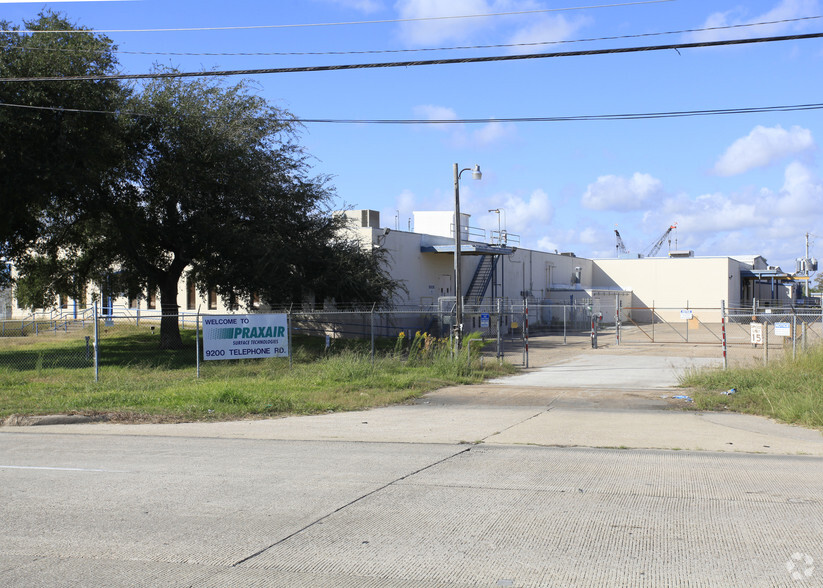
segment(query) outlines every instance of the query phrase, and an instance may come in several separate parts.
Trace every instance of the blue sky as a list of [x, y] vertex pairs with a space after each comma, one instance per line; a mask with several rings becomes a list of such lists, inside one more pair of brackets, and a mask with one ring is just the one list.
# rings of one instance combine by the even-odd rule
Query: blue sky
[[[503, 208], [507, 231], [520, 235], [523, 247], [574, 252], [585, 257], [614, 257], [616, 225], [632, 254], [646, 249], [674, 222], [678, 249], [694, 249], [697, 255], [761, 254], [790, 272], [804, 252], [804, 233], [823, 235], [823, 182], [817, 143], [823, 136], [823, 111], [804, 111], [644, 120], [426, 125], [306, 124], [301, 141], [311, 155], [315, 172], [331, 176], [341, 205], [380, 210], [383, 226], [407, 228], [412, 211], [453, 209], [452, 167], [480, 164], [485, 176], [477, 183], [464, 174], [461, 184], [461, 211], [471, 214], [471, 226], [497, 230], [497, 215], [486, 210]], [[252, 76], [260, 95], [301, 118], [350, 119], [438, 119], [553, 117], [759, 107], [821, 102], [823, 40], [814, 39], [754, 45], [502, 62]], [[324, 26], [198, 31], [108, 33], [124, 52], [350, 52], [563, 41], [656, 33], [823, 16], [823, 0], [677, 1], [628, 5], [624, 0], [388, 0], [176, 1], [0, 2], [0, 18], [19, 23], [45, 6], [63, 12], [79, 24], [99, 30], [255, 26], [390, 20], [556, 9], [517, 15]], [[185, 70], [266, 68], [578, 50], [820, 32], [822, 18], [745, 28], [537, 46], [374, 54], [229, 56], [118, 55], [124, 72], [140, 74], [159, 62]], [[812, 237], [812, 255], [822, 255], [823, 239]]]

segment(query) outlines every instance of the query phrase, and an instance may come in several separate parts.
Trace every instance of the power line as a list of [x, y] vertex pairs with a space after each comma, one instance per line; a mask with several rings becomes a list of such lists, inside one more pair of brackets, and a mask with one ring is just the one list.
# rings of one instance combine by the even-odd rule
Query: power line
[[[113, 51], [117, 54], [140, 55], [177, 56], [224, 56], [228, 57], [241, 56], [310, 56], [406, 53], [463, 50], [489, 49], [553, 45], [630, 39], [681, 34], [720, 31], [750, 27], [792, 23], [823, 18], [823, 15], [810, 16], [788, 19], [731, 25], [670, 31], [592, 38], [521, 43], [421, 48], [347, 51], [301, 52], [163, 52], [141, 51]], [[68, 53], [95, 53], [99, 51], [90, 49], [73, 49], [38, 47], [14, 47], [13, 49], [28, 51], [59, 52]]]
[[476, 118], [472, 119], [443, 119], [439, 120], [423, 119], [322, 119], [297, 118], [297, 122], [308, 124], [313, 123], [358, 124], [392, 124], [405, 125], [428, 124], [478, 124], [501, 123], [548, 122], [613, 121], [655, 119], [744, 114], [814, 110], [823, 110], [823, 103], [814, 103], [810, 104], [773, 106], [767, 107], [735, 108], [706, 110], [618, 114], [545, 117]]
[[[281, 120], [309, 124], [426, 125], [508, 123], [610, 121], [657, 119], [761, 113], [823, 110], [823, 103], [810, 103], [804, 104], [734, 108], [657, 112], [543, 117], [472, 118], [456, 119], [342, 119], [320, 118], [290, 118]], [[131, 111], [120, 110], [112, 111], [66, 108], [50, 106], [36, 106], [4, 103], [0, 103], [0, 107], [87, 114], [97, 114], [150, 117], [155, 115]]]
[[396, 23], [447, 20], [533, 14], [621, 7], [672, 2], [677, 0], [642, 0], [633, 2], [575, 7], [556, 8], [506, 12], [463, 15], [439, 16], [414, 18], [359, 21], [265, 25], [210, 27], [161, 28], [145, 29], [92, 29], [70, 30], [0, 30], [0, 33], [37, 34], [72, 33], [85, 33], [89, 34], [104, 33], [166, 32], [186, 32], [265, 29], [316, 27]]
[[221, 70], [197, 72], [161, 72], [138, 74], [126, 74], [16, 78], [0, 78], [0, 83], [17, 82], [49, 82], [109, 80], [127, 80], [202, 77], [248, 76], [253, 75], [370, 69], [492, 62], [537, 59], [631, 53], [738, 45], [819, 38], [823, 37], [823, 33], [811, 33], [806, 34], [700, 42], [587, 50], [564, 52], [493, 56], [395, 62], [387, 62], [297, 67], [231, 70]]

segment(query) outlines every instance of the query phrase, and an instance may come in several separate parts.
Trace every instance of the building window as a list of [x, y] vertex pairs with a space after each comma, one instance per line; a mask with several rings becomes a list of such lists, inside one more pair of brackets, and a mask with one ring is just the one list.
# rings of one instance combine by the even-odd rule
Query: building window
[[67, 309], [68, 307], [68, 300], [66, 296], [60, 293], [59, 298], [59, 307], [62, 309]]
[[157, 305], [157, 298], [155, 289], [149, 289], [147, 296], [147, 309], [156, 309]]
[[194, 281], [192, 278], [187, 278], [187, 310], [194, 310], [196, 307], [196, 289]]
[[229, 297], [229, 308], [231, 311], [235, 311], [239, 310], [239, 304], [238, 304], [236, 295], [232, 292]]
[[134, 297], [130, 297], [128, 302], [129, 306], [130, 309], [134, 309], [139, 308], [139, 301], [138, 299]]
[[208, 292], [208, 310], [217, 310], [217, 295], [216, 290], [212, 288]]

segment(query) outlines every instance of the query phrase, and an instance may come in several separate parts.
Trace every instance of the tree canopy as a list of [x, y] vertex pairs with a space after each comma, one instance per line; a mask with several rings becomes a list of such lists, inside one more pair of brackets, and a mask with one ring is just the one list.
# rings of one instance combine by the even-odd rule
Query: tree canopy
[[[42, 82], [0, 83], [0, 149], [0, 192], [3, 196], [3, 213], [0, 217], [0, 256], [12, 257], [22, 254], [48, 223], [48, 218], [67, 202], [78, 203], [100, 188], [102, 178], [115, 170], [121, 158], [122, 136], [116, 117], [51, 110], [56, 107], [92, 110], [118, 110], [129, 98], [129, 89], [115, 81], [96, 82]], [[78, 33], [0, 33], [0, 78], [52, 75], [115, 74], [117, 64], [111, 39], [84, 31], [57, 14], [47, 12], [24, 24], [26, 29], [34, 31], [77, 29]], [[0, 29], [11, 31], [20, 29], [3, 20]]]
[[[274, 107], [252, 92], [247, 82], [232, 85], [198, 79], [158, 78], [137, 89], [89, 82], [0, 84], [2, 102], [99, 110], [97, 114], [44, 111], [22, 111], [0, 108], [0, 125], [13, 131], [0, 140], [0, 190], [14, 202], [15, 214], [0, 225], [5, 256], [14, 260], [23, 275], [22, 290], [32, 303], [47, 301], [47, 292], [74, 294], [87, 281], [105, 279], [114, 290], [132, 294], [158, 288], [164, 317], [161, 326], [161, 347], [179, 346], [177, 288], [186, 271], [203, 292], [213, 288], [226, 299], [248, 304], [253, 294], [273, 305], [312, 298], [354, 303], [386, 303], [399, 286], [384, 272], [380, 250], [365, 250], [341, 231], [345, 219], [330, 212], [334, 194], [327, 178], [312, 176], [305, 152], [297, 141], [298, 123], [290, 112]], [[73, 34], [45, 36], [52, 50], [86, 47], [82, 53], [39, 53], [17, 48], [19, 44], [44, 43], [39, 37], [4, 37], [4, 51], [26, 64], [2, 72], [5, 76], [105, 72], [115, 68], [111, 42], [101, 36]], [[71, 28], [65, 20], [48, 13], [27, 27]], [[46, 150], [43, 139], [30, 136], [39, 129], [49, 133], [58, 146]]]

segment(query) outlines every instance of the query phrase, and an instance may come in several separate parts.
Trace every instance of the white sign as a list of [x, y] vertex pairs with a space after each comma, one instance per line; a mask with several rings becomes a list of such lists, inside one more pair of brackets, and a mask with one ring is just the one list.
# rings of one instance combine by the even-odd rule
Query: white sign
[[285, 357], [289, 356], [287, 324], [287, 314], [254, 314], [248, 315], [203, 316], [203, 330], [204, 360], [212, 360], [276, 357]]
[[786, 322], [774, 323], [775, 335], [777, 336], [790, 337], [792, 336], [791, 327], [791, 323]]
[[684, 320], [691, 320], [693, 317], [693, 311], [691, 310], [687, 310], [681, 309], [680, 312], [680, 318]]
[[763, 333], [762, 324], [758, 323], [750, 323], [751, 335], [751, 344], [755, 345], [763, 343]]

